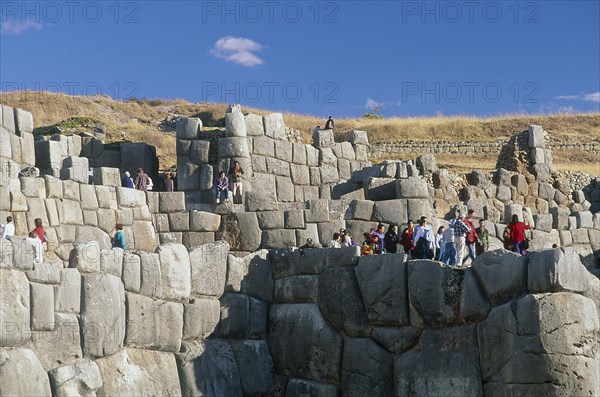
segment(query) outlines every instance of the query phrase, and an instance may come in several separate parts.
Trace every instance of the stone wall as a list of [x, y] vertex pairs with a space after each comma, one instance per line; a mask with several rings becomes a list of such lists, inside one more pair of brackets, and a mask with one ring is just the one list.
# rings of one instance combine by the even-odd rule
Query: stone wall
[[176, 243], [162, 244], [152, 253], [102, 249], [96, 241], [79, 245], [72, 253], [69, 267], [60, 269], [48, 264], [33, 264], [33, 248], [26, 243], [2, 241], [0, 261], [0, 370], [1, 396], [144, 395], [237, 395], [312, 396], [363, 395], [389, 396], [472, 395], [599, 395], [600, 281], [582, 265], [577, 254], [569, 248], [541, 250], [524, 257], [502, 250], [485, 253], [468, 269], [450, 270], [433, 261], [406, 261], [403, 253], [360, 257], [357, 248], [259, 251], [242, 257], [231, 255], [225, 242], [209, 243], [192, 249]]
[[[284, 200], [277, 188], [248, 191], [244, 204], [216, 205], [197, 201], [199, 190], [162, 193], [83, 183], [68, 168], [76, 162], [66, 160], [77, 139], [54, 138], [49, 158], [60, 157], [58, 177], [28, 169], [47, 155], [2, 130], [2, 184], [0, 188], [0, 219], [13, 215], [18, 237], [0, 243], [0, 385], [0, 395], [322, 395], [365, 395], [365, 386], [379, 395], [429, 395], [458, 386], [461, 395], [552, 394], [563, 395], [598, 394], [598, 377], [588, 376], [589, 370], [598, 373], [598, 317], [592, 309], [600, 296], [596, 255], [600, 248], [600, 214], [582, 191], [571, 192], [556, 176], [542, 183], [532, 174], [499, 169], [493, 175], [476, 171], [462, 179], [437, 168], [434, 156], [422, 155], [414, 161], [388, 161], [373, 166], [368, 163], [319, 191], [319, 198], [297, 201]], [[469, 207], [488, 220], [492, 248], [498, 248], [504, 222], [514, 213], [536, 224], [530, 233], [532, 254], [525, 259], [501, 250], [482, 255], [467, 270], [451, 271], [429, 261], [406, 261], [402, 254], [359, 258], [357, 248], [296, 250], [308, 237], [325, 244], [338, 229], [346, 227], [357, 240], [378, 222], [401, 224], [425, 214], [435, 227], [446, 222], [453, 209]], [[302, 144], [305, 152], [315, 149], [321, 166], [344, 160], [344, 147], [366, 154], [366, 133], [353, 132], [348, 143], [332, 143], [330, 131], [315, 134], [316, 147]], [[278, 125], [278, 118], [244, 116], [233, 106], [225, 118], [231, 138], [245, 125], [247, 137], [225, 148], [251, 147], [249, 175], [261, 174], [254, 165], [255, 150], [257, 138], [268, 138], [276, 150], [277, 138], [249, 133], [250, 120]], [[39, 216], [47, 229], [49, 244], [44, 263], [33, 263], [33, 247], [22, 240]], [[221, 150], [219, 136], [208, 145], [208, 162], [227, 162], [245, 153]], [[116, 222], [123, 223], [129, 251], [111, 250], [109, 233]], [[189, 145], [204, 145], [196, 122]], [[575, 368], [579, 377], [566, 377], [564, 367]], [[14, 155], [13, 141], [21, 143], [20, 159]], [[519, 371], [523, 361], [536, 371]], [[566, 248], [547, 250], [555, 243]]]
[[[217, 131], [218, 139], [211, 138], [202, 132], [202, 121], [196, 118], [182, 118], [177, 122], [178, 188], [188, 192], [188, 203], [213, 203], [215, 199], [214, 182], [221, 170], [227, 172], [234, 161], [238, 161], [245, 172], [243, 182], [245, 191], [254, 191], [268, 196], [274, 195], [278, 202], [302, 202], [306, 200], [335, 197], [334, 186], [350, 179], [352, 173], [370, 164], [367, 157], [368, 140], [365, 132], [357, 131], [351, 133], [347, 142], [335, 143], [332, 130], [321, 130], [314, 135], [314, 145], [303, 144], [284, 124], [282, 115], [278, 113], [263, 116], [242, 113], [239, 105], [231, 105], [225, 116], [226, 132], [224, 137]], [[347, 189], [357, 190], [361, 187], [347, 185]]]

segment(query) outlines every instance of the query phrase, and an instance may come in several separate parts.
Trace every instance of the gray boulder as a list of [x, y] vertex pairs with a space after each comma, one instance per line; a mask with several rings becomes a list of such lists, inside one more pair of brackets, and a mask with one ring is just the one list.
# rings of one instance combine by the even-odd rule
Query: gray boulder
[[47, 374], [33, 351], [28, 349], [21, 348], [19, 349], [3, 349], [0, 353], [0, 385], [2, 385], [1, 396], [51, 396], [51, 389]]
[[232, 339], [264, 339], [266, 336], [267, 324], [267, 320], [269, 309], [269, 304], [244, 294], [230, 293], [225, 293], [221, 298], [221, 320], [215, 333], [217, 337]]
[[266, 341], [248, 340], [231, 341], [231, 347], [233, 351], [235, 360], [239, 369], [242, 392], [243, 395], [272, 395], [275, 384], [275, 375], [274, 366]]
[[274, 287], [274, 303], [318, 303], [318, 285], [319, 277], [315, 275], [293, 275], [275, 280]]
[[476, 258], [472, 267], [489, 301], [493, 305], [499, 305], [507, 302], [527, 292], [527, 258], [503, 249], [486, 252]]
[[205, 244], [199, 247], [192, 249], [189, 254], [191, 266], [191, 292], [194, 294], [220, 297], [224, 292], [227, 270], [227, 254], [229, 250], [229, 245], [223, 241], [219, 241], [215, 243]]
[[588, 289], [589, 285], [589, 272], [582, 264], [577, 253], [571, 248], [567, 247], [558, 249], [547, 249], [542, 251], [534, 252], [529, 256], [528, 277], [528, 288], [530, 292], [535, 293], [565, 291], [582, 292]]
[[53, 394], [58, 397], [87, 396], [94, 396], [103, 383], [99, 368], [94, 361], [84, 360], [72, 365], [67, 365], [56, 368], [48, 372]]
[[183, 329], [183, 340], [195, 340], [207, 338], [216, 328], [220, 319], [220, 303], [218, 299], [214, 298], [193, 298], [184, 304]]
[[373, 327], [372, 338], [377, 341], [388, 350], [393, 353], [400, 354], [405, 352], [414, 347], [417, 343], [423, 330], [420, 328], [409, 326], [404, 327]]
[[122, 348], [125, 335], [125, 305], [124, 288], [120, 279], [115, 276], [104, 274], [89, 274], [82, 277], [81, 310], [82, 346], [84, 357], [101, 357], [111, 355]]
[[269, 252], [265, 249], [242, 257], [228, 255], [228, 262], [227, 281], [224, 289], [229, 292], [237, 292], [246, 294], [267, 302], [273, 302], [273, 294], [274, 284], [271, 264], [269, 258]]
[[416, 158], [416, 165], [420, 171], [423, 175], [427, 175], [432, 174], [437, 171], [437, 165], [435, 157], [433, 154], [424, 154]]
[[324, 316], [337, 330], [345, 335], [352, 336], [364, 336], [368, 334], [366, 313], [364, 305], [360, 295], [358, 285], [353, 268], [329, 268], [322, 273], [319, 279], [319, 306]]
[[97, 394], [101, 396], [114, 396], [118, 395], [127, 396], [151, 395], [156, 396], [177, 396], [182, 395], [175, 358], [172, 353], [139, 349], [123, 349], [116, 354], [95, 360], [103, 379], [103, 385]]
[[427, 182], [419, 177], [409, 177], [411, 178], [401, 179], [397, 180], [396, 184], [397, 196], [395, 197], [402, 198], [428, 198], [429, 194]]
[[0, 269], [0, 330], [0, 346], [7, 347], [20, 346], [27, 342], [31, 336], [30, 317], [30, 298], [29, 283], [24, 273], [16, 270]]
[[405, 292], [407, 288], [407, 267], [404, 254], [390, 254], [388, 255], [371, 255], [361, 257], [355, 271], [357, 280], [370, 324], [385, 325], [409, 325], [408, 306], [408, 297]]
[[483, 384], [479, 362], [478, 341], [474, 326], [462, 326], [437, 329], [426, 329], [421, 336], [420, 344], [414, 349], [404, 354], [396, 356], [394, 366], [395, 392], [397, 396], [445, 396], [449, 393], [462, 396], [483, 396]]
[[[406, 224], [408, 217], [408, 203], [406, 199], [397, 199], [393, 200], [390, 200], [375, 202], [373, 210], [372, 219], [377, 222], [381, 222], [387, 224], [394, 224], [399, 225]], [[373, 228], [377, 225], [373, 224]]]
[[161, 286], [163, 299], [177, 300], [189, 297], [191, 290], [191, 268], [189, 255], [187, 250], [184, 245], [179, 244], [170, 243], [158, 247], [156, 251], [159, 255], [160, 264]]
[[269, 318], [268, 344], [277, 372], [283, 375], [335, 383], [340, 383], [340, 369], [342, 361], [342, 349], [343, 339], [323, 318], [316, 304], [276, 304], [271, 307]]
[[242, 396], [242, 388], [239, 369], [231, 346], [227, 341], [208, 339], [204, 341], [186, 342], [182, 347], [182, 351], [176, 355], [177, 365], [181, 387], [180, 395], [187, 396]]
[[346, 396], [359, 396], [372, 395], [389, 396], [393, 395], [394, 386], [393, 365], [393, 354], [387, 351], [383, 348], [371, 338], [345, 338], [344, 343], [343, 357], [341, 374], [342, 382], [341, 384], [342, 394]]
[[180, 139], [193, 139], [197, 138], [198, 134], [202, 129], [202, 121], [198, 118], [188, 118], [182, 117], [177, 120], [176, 124], [177, 138]]

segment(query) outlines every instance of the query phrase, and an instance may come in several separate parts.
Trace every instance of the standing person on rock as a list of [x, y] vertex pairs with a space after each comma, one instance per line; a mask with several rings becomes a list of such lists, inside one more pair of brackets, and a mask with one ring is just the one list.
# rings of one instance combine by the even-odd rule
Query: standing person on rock
[[323, 129], [327, 130], [331, 129], [331, 131], [334, 127], [334, 119], [333, 121], [332, 116], [329, 116], [327, 122], [326, 120], [325, 128]]
[[414, 230], [414, 224], [412, 220], [408, 220], [407, 227], [402, 231], [400, 239], [400, 243], [403, 247], [405, 254], [411, 258], [412, 258], [412, 252], [414, 248], [413, 242]]
[[466, 239], [466, 236], [470, 229], [464, 222], [464, 215], [459, 210], [456, 214], [456, 218], [450, 222], [450, 226], [454, 231], [454, 239], [456, 250], [456, 258], [455, 262], [458, 267], [462, 267], [463, 263], [463, 259]]
[[517, 214], [513, 214], [511, 219], [510, 228], [510, 242], [513, 246], [513, 251], [521, 255], [525, 255], [526, 248], [524, 246], [524, 242], [526, 241], [525, 234], [525, 230], [529, 230], [531, 226], [520, 221]]
[[479, 222], [479, 226], [476, 230], [479, 237], [479, 241], [476, 245], [476, 253], [478, 256], [483, 253], [488, 251], [489, 243], [489, 233], [485, 226], [485, 220], [480, 218]]
[[468, 212], [468, 216], [464, 219], [464, 223], [469, 227], [470, 231], [466, 234], [465, 239], [466, 246], [468, 250], [468, 256], [464, 258], [463, 263], [469, 258], [471, 258], [471, 264], [475, 260], [476, 256], [475, 244], [480, 243], [480, 239], [478, 234], [477, 234], [475, 226], [472, 221], [474, 218], [474, 210], [469, 208]]
[[373, 234], [373, 235], [377, 237], [377, 240], [379, 247], [378, 246], [379, 252], [377, 253], [381, 254], [385, 253], [384, 239], [385, 237], [385, 227], [382, 223], [378, 224], [377, 228]]
[[148, 190], [149, 179], [148, 175], [144, 172], [143, 168], [138, 168], [137, 173], [137, 175], [134, 182], [135, 187], [137, 190], [146, 191]]
[[[238, 161], [234, 161], [234, 162], [228, 173], [234, 198], [234, 202], [238, 201], [238, 203], [242, 204], [243, 188], [241, 177], [244, 173], [244, 171], [241, 167]], [[238, 198], [236, 201], [236, 196]]]
[[164, 191], [169, 192], [173, 192], [174, 190], [174, 185], [173, 174], [171, 173], [167, 173], [165, 177], [164, 184]]
[[414, 249], [413, 251], [415, 259], [432, 259], [433, 245], [433, 237], [431, 227], [428, 223], [428, 220], [426, 216], [422, 216], [417, 227], [415, 229], [413, 240]]
[[394, 254], [398, 252], [398, 245], [399, 239], [397, 233], [397, 225], [392, 224], [388, 226], [388, 231], [385, 233], [384, 240], [385, 251], [388, 253], [394, 253]]

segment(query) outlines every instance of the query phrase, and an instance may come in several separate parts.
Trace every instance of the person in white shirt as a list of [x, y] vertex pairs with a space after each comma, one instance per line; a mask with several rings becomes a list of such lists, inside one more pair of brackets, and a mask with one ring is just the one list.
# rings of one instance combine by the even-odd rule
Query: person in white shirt
[[[434, 246], [433, 241], [433, 235], [431, 231], [431, 227], [428, 223], [428, 220], [426, 216], [422, 216], [417, 227], [415, 229], [413, 239], [413, 243], [415, 248], [413, 252], [413, 257], [416, 259], [432, 259], [432, 255]], [[419, 240], [424, 239], [421, 241]]]
[[43, 261], [43, 248], [41, 239], [38, 236], [35, 232], [29, 232], [29, 237], [25, 239], [26, 241], [31, 243], [34, 247], [35, 257], [34, 259], [35, 263], [42, 263]]
[[11, 240], [11, 237], [14, 237], [15, 233], [15, 225], [14, 225], [12, 216], [9, 216], [6, 218], [7, 224], [0, 224], [0, 225], [3, 229], [2, 239]]
[[342, 247], [341, 242], [341, 237], [339, 233], [334, 233], [333, 235], [333, 239], [329, 242], [328, 247], [331, 248], [340, 248]]

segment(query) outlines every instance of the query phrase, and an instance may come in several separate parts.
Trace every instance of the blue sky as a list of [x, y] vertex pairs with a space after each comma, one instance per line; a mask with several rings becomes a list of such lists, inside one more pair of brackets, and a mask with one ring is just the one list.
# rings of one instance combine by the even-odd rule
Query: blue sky
[[209, 1], [73, 1], [4, 1], [0, 3], [0, 89], [5, 92], [19, 89], [60, 91], [79, 95], [101, 93], [123, 100], [132, 96], [152, 98], [182, 98], [192, 101], [237, 102], [247, 106], [334, 117], [360, 116], [374, 106], [382, 106], [380, 113], [386, 116], [450, 115], [461, 114], [483, 116], [516, 113], [564, 113], [600, 111], [600, 1]]

